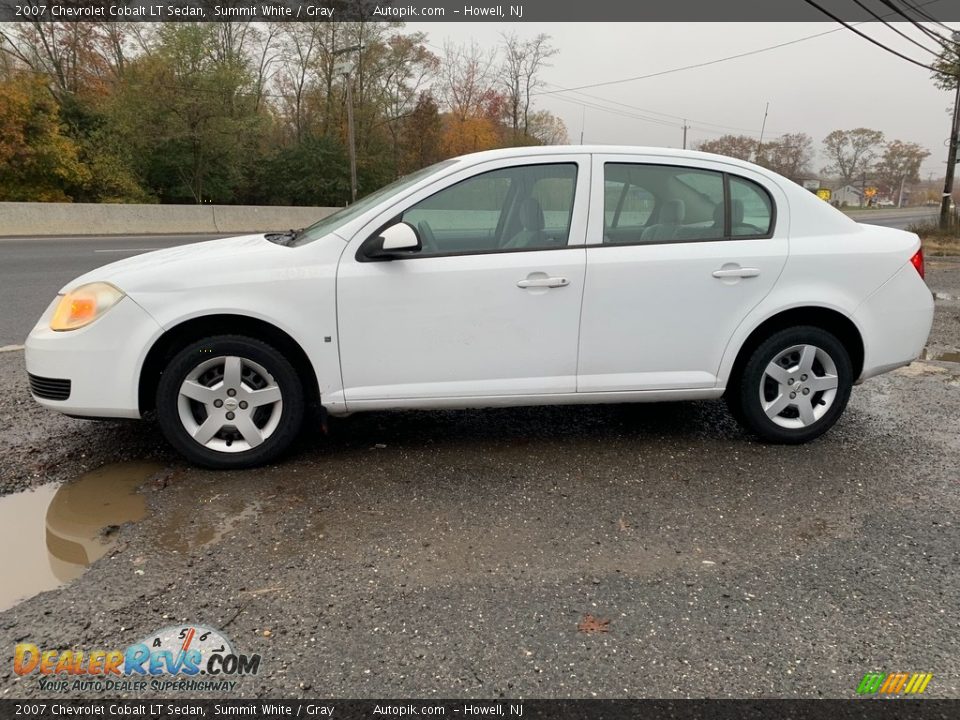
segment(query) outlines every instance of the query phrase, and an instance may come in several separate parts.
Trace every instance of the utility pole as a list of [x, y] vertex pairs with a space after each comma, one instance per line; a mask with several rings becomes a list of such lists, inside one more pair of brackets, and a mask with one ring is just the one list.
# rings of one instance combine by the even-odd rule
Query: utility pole
[[[956, 84], [955, 99], [945, 180], [940, 211], [939, 226], [941, 230], [947, 230], [951, 223], [951, 204], [958, 151], [958, 142], [960, 142], [960, 48], [954, 48], [957, 56], [958, 70], [955, 79]], [[960, 42], [960, 32], [953, 32], [953, 38], [954, 42]]]
[[[347, 132], [348, 138], [350, 170], [351, 204], [356, 203], [358, 186], [357, 177], [353, 98], [351, 76], [354, 66], [351, 62], [336, 64], [335, 69], [344, 76], [346, 87], [346, 97], [348, 124]], [[354, 45], [333, 52], [333, 57], [361, 50], [361, 45]]]
[[763, 140], [765, 132], [765, 127], [767, 120], [769, 109], [769, 102], [767, 102], [766, 105], [763, 119], [761, 128], [760, 137], [757, 147], [756, 152], [755, 161], [759, 162], [762, 150]]
[[352, 82], [349, 74], [345, 74], [348, 124], [348, 135], [351, 193], [351, 204], [355, 203], [357, 199], [357, 183], [356, 150], [354, 131], [354, 117], [352, 87]]
[[683, 150], [687, 149], [687, 134], [689, 127], [685, 119], [683, 121]]

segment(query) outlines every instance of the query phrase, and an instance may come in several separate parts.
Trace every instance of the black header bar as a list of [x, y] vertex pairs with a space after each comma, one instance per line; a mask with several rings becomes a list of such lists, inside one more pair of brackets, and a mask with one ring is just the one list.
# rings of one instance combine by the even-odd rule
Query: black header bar
[[[480, 22], [661, 22], [692, 21], [727, 22], [769, 22], [830, 21], [824, 13], [803, 0], [508, 0], [377, 0], [280, 0], [276, 2], [243, 0], [0, 0], [0, 21], [147, 21], [321, 21], [396, 20], [411, 22], [451, 21]], [[897, 4], [914, 20], [928, 23], [931, 19], [942, 22], [960, 21], [960, 0], [913, 0]], [[852, 0], [818, 0], [818, 5], [846, 22], [876, 22], [876, 18]], [[881, 3], [864, 2], [873, 12], [888, 21], [908, 21]]]

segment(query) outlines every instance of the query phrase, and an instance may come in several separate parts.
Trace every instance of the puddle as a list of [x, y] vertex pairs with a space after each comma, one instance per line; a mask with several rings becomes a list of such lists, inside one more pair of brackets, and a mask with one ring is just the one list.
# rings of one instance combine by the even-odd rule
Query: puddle
[[[247, 520], [257, 518], [261, 512], [258, 502], [248, 506], [244, 501], [236, 499], [221, 500], [221, 496], [217, 495], [207, 500], [198, 500], [195, 505], [180, 507], [165, 518], [162, 529], [157, 538], [158, 547], [178, 553], [186, 553], [202, 549], [219, 542], [228, 535], [241, 523]], [[216, 511], [210, 512], [210, 507], [217, 507]]]
[[925, 348], [920, 359], [947, 362], [960, 363], [960, 352], [931, 353]]
[[86, 474], [76, 481], [61, 485], [52, 484], [0, 498], [0, 546], [7, 549], [0, 572], [0, 611], [38, 593], [55, 588], [80, 576], [89, 565], [107, 553], [113, 544], [110, 538], [112, 527], [142, 519], [145, 513], [145, 498], [134, 490], [152, 475], [162, 469], [160, 465], [144, 463], [124, 463], [104, 467]]

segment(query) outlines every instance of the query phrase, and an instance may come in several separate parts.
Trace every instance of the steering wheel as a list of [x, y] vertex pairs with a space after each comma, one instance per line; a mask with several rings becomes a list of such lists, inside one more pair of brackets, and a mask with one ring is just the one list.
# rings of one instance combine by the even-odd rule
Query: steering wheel
[[419, 233], [421, 241], [422, 249], [429, 252], [438, 252], [439, 248], [437, 244], [436, 237], [431, 227], [427, 221], [423, 220], [417, 224], [417, 229]]

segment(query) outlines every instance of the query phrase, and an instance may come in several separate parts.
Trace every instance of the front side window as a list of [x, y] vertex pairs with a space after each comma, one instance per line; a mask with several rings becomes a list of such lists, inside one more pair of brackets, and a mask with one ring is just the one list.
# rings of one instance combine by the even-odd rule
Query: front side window
[[447, 160], [427, 167], [403, 177], [363, 198], [355, 203], [339, 210], [308, 227], [298, 232], [289, 245], [295, 247], [311, 243], [337, 230], [347, 223], [391, 196], [405, 190], [421, 180], [454, 164], [457, 160]]
[[443, 189], [406, 210], [400, 218], [418, 229], [423, 248], [419, 255], [438, 255], [505, 250], [526, 250], [555, 248], [567, 245], [572, 215], [578, 166], [574, 163], [540, 164], [498, 169], [477, 175]]

